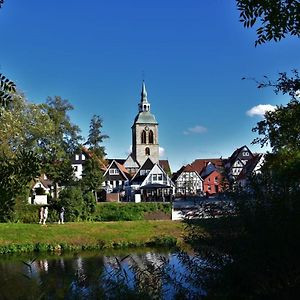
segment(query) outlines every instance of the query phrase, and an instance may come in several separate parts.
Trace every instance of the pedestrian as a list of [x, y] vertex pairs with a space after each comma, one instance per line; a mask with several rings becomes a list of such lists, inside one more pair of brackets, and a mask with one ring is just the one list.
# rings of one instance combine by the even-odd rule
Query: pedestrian
[[58, 224], [64, 224], [64, 214], [65, 210], [63, 206], [62, 205], [59, 215], [59, 219]]
[[44, 209], [43, 220], [43, 225], [45, 225], [47, 220], [48, 214], [48, 209], [47, 205]]
[[44, 213], [44, 208], [42, 205], [39, 212], [39, 224], [42, 224], [43, 223]]

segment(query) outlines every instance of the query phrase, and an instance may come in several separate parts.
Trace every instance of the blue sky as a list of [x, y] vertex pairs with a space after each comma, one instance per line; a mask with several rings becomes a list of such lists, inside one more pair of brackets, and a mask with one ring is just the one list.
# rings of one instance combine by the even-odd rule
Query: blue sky
[[[245, 144], [249, 145], [255, 136], [251, 129], [261, 117], [246, 115], [247, 111], [260, 104], [274, 105], [287, 102], [286, 98], [274, 94], [271, 89], [258, 90], [252, 80], [241, 81], [242, 76], [262, 79], [265, 74], [276, 80], [277, 73], [300, 67], [300, 39], [288, 38], [278, 43], [271, 42], [255, 48], [255, 30], [245, 30], [239, 20], [234, 1], [214, 0], [167, 0], [163, 1], [127, 0], [85, 0], [62, 0], [42, 1], [6, 0], [0, 14], [1, 41], [6, 41], [0, 45], [0, 71], [16, 82], [19, 89], [23, 91], [29, 100], [37, 103], [46, 101], [47, 96], [58, 95], [70, 101], [75, 108], [71, 115], [72, 121], [81, 127], [83, 135], [87, 136], [89, 123], [93, 114], [100, 115], [104, 121], [103, 131], [111, 137], [105, 143], [109, 158], [126, 158], [131, 144], [131, 127], [138, 110], [142, 80], [145, 79], [151, 109], [159, 123], [159, 142], [164, 151], [162, 158], [169, 159], [173, 171], [197, 158], [228, 156], [237, 148]], [[261, 151], [258, 146], [251, 146], [252, 151]]]

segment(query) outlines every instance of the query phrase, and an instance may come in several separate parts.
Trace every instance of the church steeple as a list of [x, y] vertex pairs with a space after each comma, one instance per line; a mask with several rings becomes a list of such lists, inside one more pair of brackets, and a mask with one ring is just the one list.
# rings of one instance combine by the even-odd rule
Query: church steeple
[[150, 111], [150, 104], [147, 99], [147, 93], [145, 85], [145, 82], [143, 81], [142, 85], [141, 100], [139, 104], [139, 112], [143, 112]]
[[138, 105], [139, 111], [136, 117], [132, 126], [132, 158], [141, 166], [149, 157], [153, 163], [159, 162], [159, 154], [158, 131], [158, 124], [156, 120], [154, 115], [150, 111], [150, 104], [147, 98], [147, 93], [144, 80], [142, 83], [141, 98]]

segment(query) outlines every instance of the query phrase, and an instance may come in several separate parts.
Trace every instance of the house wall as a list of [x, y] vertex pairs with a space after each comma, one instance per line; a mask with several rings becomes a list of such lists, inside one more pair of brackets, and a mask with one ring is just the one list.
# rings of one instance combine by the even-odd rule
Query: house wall
[[210, 195], [218, 193], [223, 191], [222, 182], [224, 178], [222, 174], [217, 171], [213, 171], [212, 173], [207, 176], [204, 180], [203, 185], [203, 192], [206, 194], [210, 194]]
[[176, 191], [177, 193], [188, 194], [195, 194], [203, 191], [203, 186], [202, 181], [196, 173], [197, 172], [182, 172], [176, 181]]

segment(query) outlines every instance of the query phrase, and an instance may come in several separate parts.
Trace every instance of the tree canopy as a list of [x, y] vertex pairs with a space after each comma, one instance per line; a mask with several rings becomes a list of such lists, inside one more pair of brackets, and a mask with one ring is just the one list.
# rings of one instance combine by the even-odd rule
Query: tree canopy
[[257, 24], [258, 24], [258, 28], [256, 29], [257, 39], [254, 45], [259, 45], [271, 40], [278, 41], [284, 38], [288, 35], [300, 37], [300, 4], [299, 0], [236, 0], [237, 7], [240, 12], [240, 20], [246, 28], [250, 28]]

